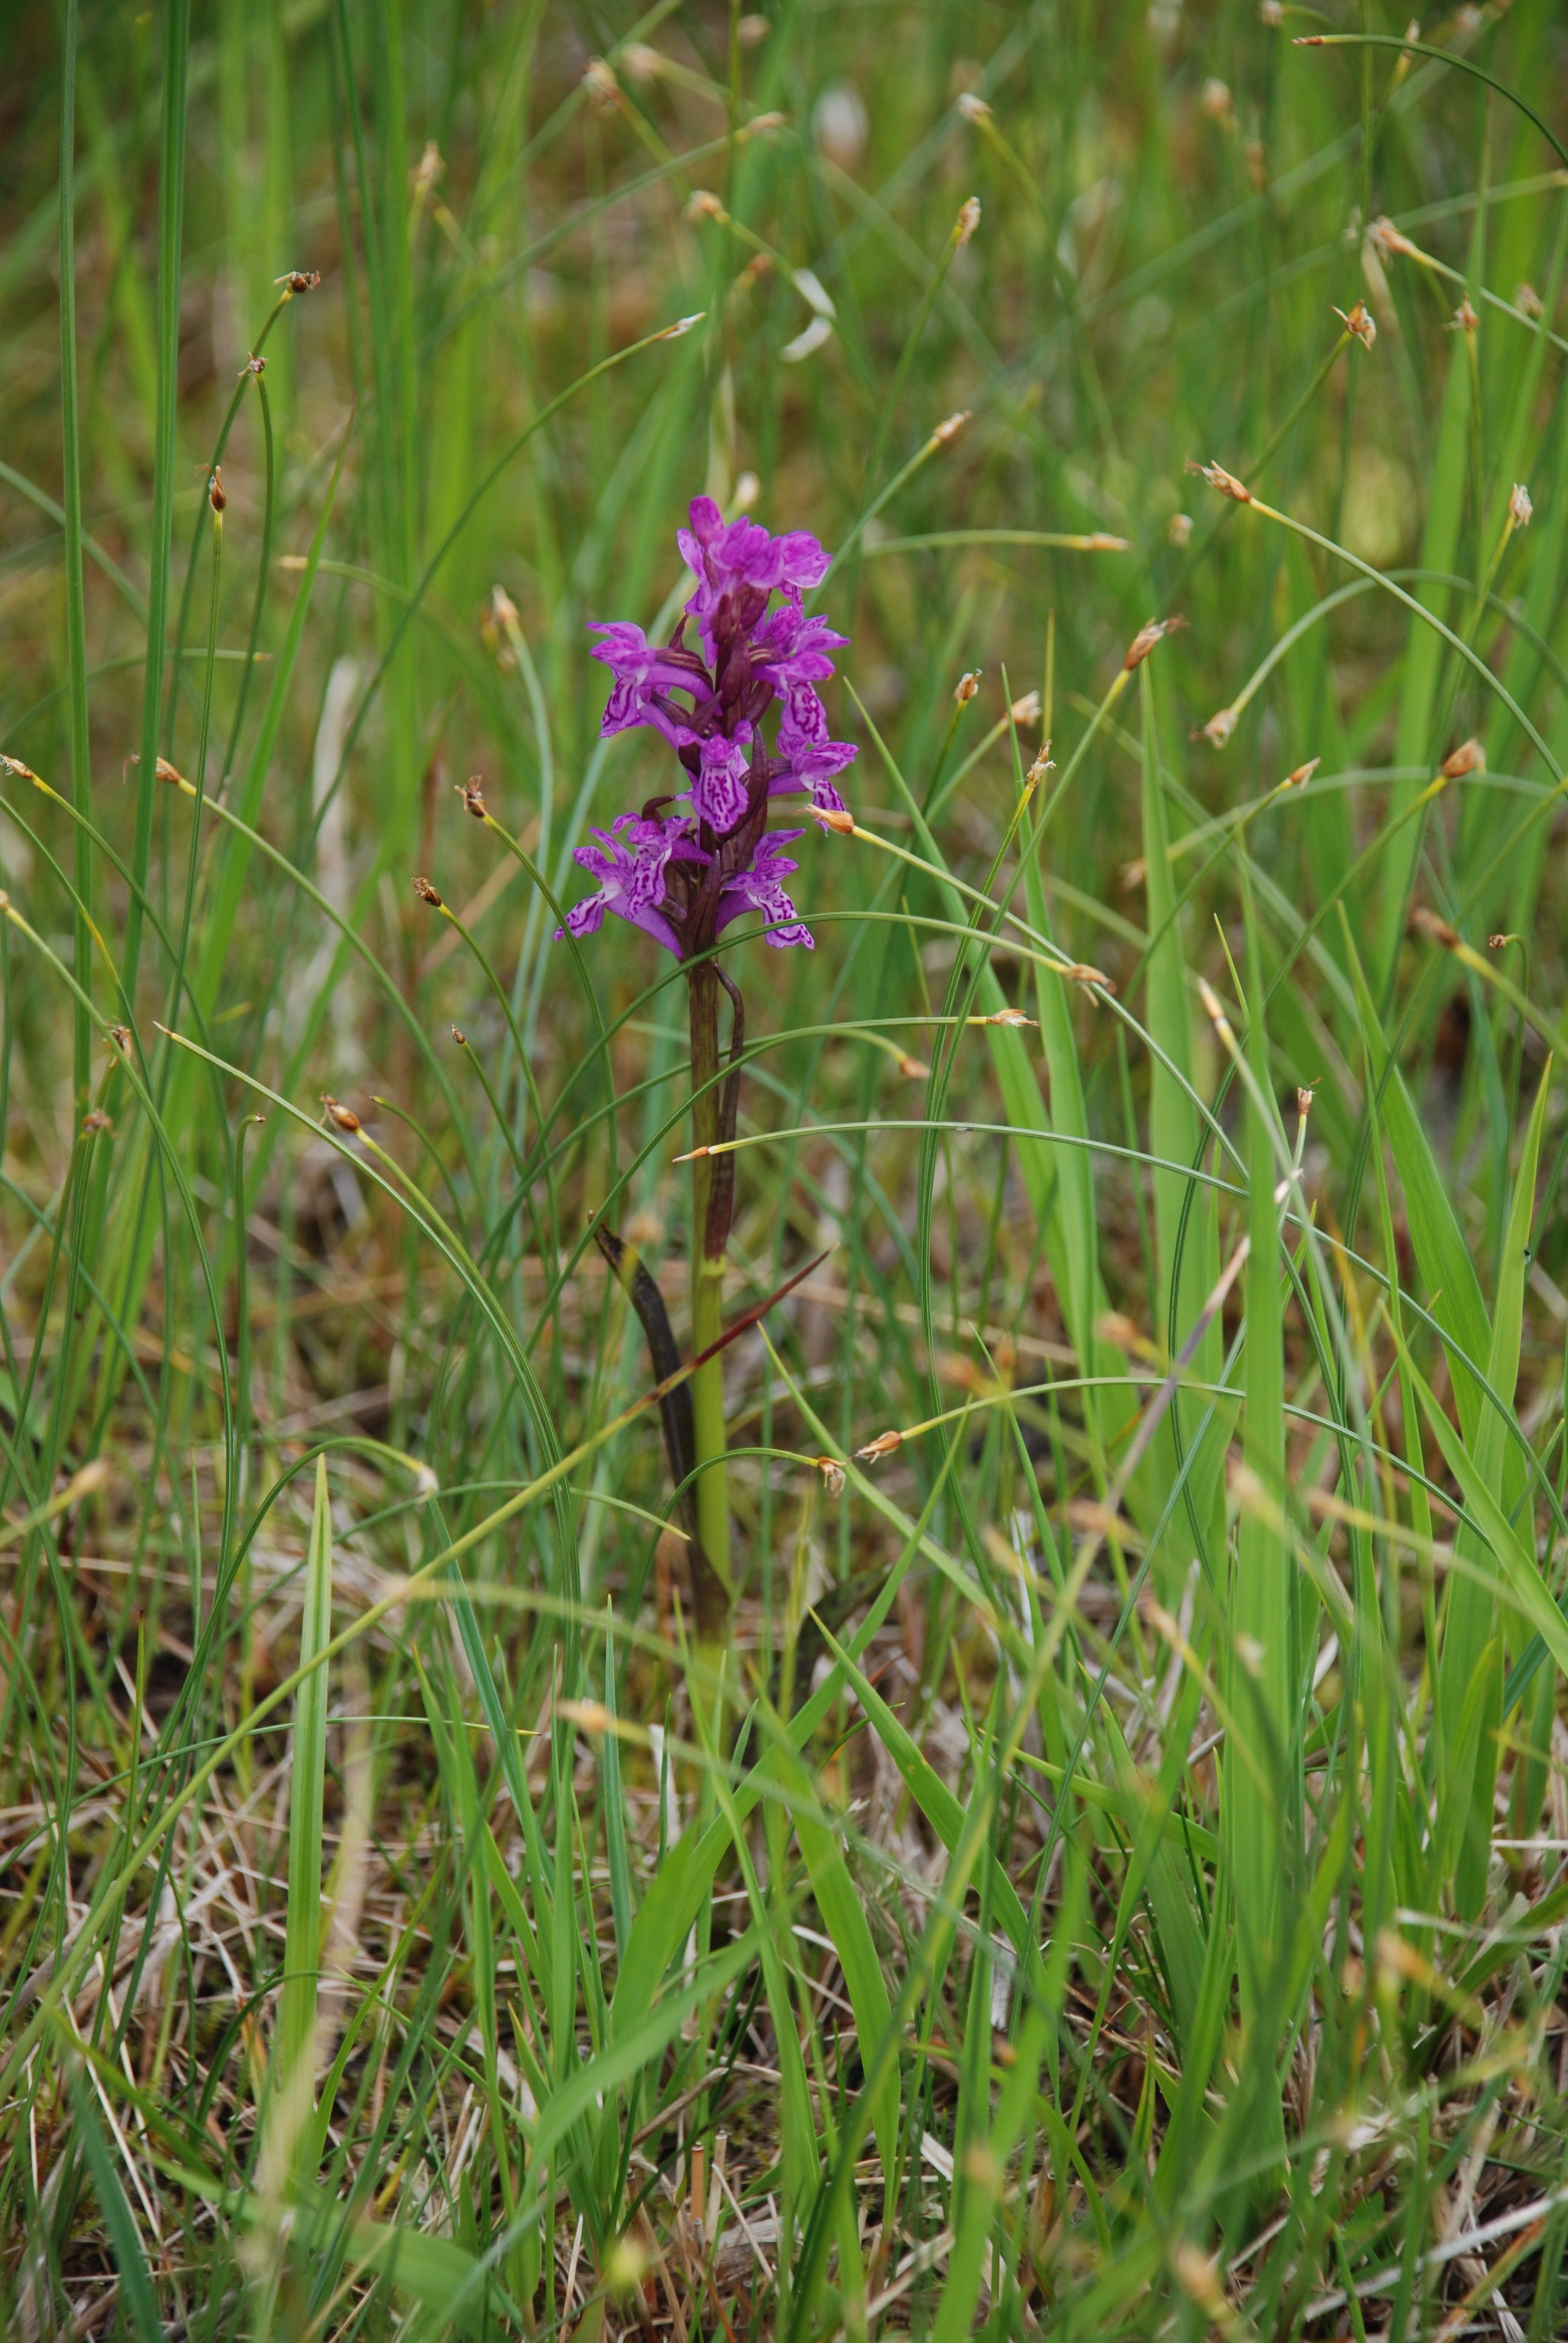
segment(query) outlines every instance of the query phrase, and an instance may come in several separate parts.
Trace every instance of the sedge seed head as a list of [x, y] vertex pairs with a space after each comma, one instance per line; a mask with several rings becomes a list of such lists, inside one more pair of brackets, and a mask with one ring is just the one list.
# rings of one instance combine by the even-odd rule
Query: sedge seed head
[[1210, 486], [1233, 500], [1242, 504], [1252, 502], [1251, 493], [1237, 478], [1217, 463], [1203, 463], [1189, 458], [1184, 468], [1188, 473], [1201, 478]]
[[1359, 340], [1369, 352], [1374, 346], [1377, 337], [1377, 328], [1372, 314], [1362, 300], [1358, 299], [1348, 313], [1335, 307], [1334, 314], [1341, 317], [1348, 334]]

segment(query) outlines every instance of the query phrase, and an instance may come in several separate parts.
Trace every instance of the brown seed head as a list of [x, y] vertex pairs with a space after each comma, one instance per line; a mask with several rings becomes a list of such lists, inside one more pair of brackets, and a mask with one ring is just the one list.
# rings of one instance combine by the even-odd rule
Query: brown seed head
[[929, 1080], [930, 1073], [930, 1066], [909, 1053], [901, 1053], [897, 1060], [898, 1071], [906, 1079], [919, 1081]]
[[1399, 230], [1386, 216], [1380, 216], [1372, 222], [1367, 236], [1379, 253], [1386, 256], [1398, 255], [1421, 259], [1425, 257], [1421, 248]]
[[294, 270], [274, 280], [275, 284], [285, 287], [289, 296], [299, 296], [318, 288], [322, 281], [320, 272], [316, 270], [307, 271]]
[[876, 1461], [895, 1452], [902, 1443], [904, 1436], [900, 1431], [894, 1429], [885, 1432], [856, 1452], [857, 1461]]
[[1210, 486], [1239, 503], [1247, 504], [1252, 501], [1251, 493], [1241, 481], [1217, 463], [1204, 464], [1189, 458], [1185, 466], [1187, 472], [1201, 478]]
[[216, 465], [209, 478], [208, 488], [209, 503], [214, 514], [221, 514], [226, 508], [227, 497], [222, 481], [221, 468]]
[[603, 58], [596, 57], [591, 60], [581, 76], [590, 105], [597, 111], [605, 112], [614, 108], [619, 97], [618, 83], [610, 65]]
[[1521, 282], [1515, 292], [1514, 306], [1528, 317], [1538, 320], [1543, 316], [1544, 306], [1541, 296], [1529, 280]]
[[1533, 517], [1533, 504], [1527, 487], [1521, 483], [1514, 483], [1511, 493], [1508, 510], [1510, 522], [1513, 527], [1521, 528], [1528, 527]]
[[503, 627], [519, 625], [520, 618], [518, 608], [503, 587], [498, 584], [492, 589], [491, 605], [493, 618], [497, 625]]
[[971, 238], [980, 224], [981, 207], [978, 197], [971, 195], [960, 207], [956, 223], [958, 249], [962, 249]]
[[1370, 352], [1375, 343], [1377, 335], [1375, 321], [1362, 300], [1358, 299], [1348, 313], [1336, 307], [1333, 313], [1341, 317], [1348, 334], [1359, 339]]
[[984, 1025], [1012, 1028], [1030, 1026], [1036, 1021], [1016, 1008], [1009, 1006], [981, 1017], [979, 1021]]
[[1496, 932], [1487, 938], [1489, 948], [1494, 950], [1502, 950], [1516, 939], [1507, 932]]
[[711, 191], [704, 188], [696, 188], [689, 198], [683, 209], [683, 217], [693, 222], [705, 218], [721, 222], [728, 216], [719, 197]]
[[423, 876], [416, 875], [412, 880], [414, 890], [420, 900], [433, 908], [443, 908], [442, 899], [429, 880]]
[[451, 1032], [454, 1042], [460, 1047], [467, 1047], [466, 1035], [461, 1029], [453, 1024]]
[[1417, 905], [1410, 911], [1409, 929], [1450, 950], [1457, 949], [1462, 940], [1457, 930], [1448, 922], [1424, 906]]
[[123, 1024], [116, 1024], [107, 1028], [107, 1038], [126, 1055], [129, 1055], [133, 1036], [130, 1027]]
[[928, 444], [934, 449], [949, 447], [959, 437], [971, 417], [970, 410], [960, 410], [942, 420], [933, 430]]
[[1124, 658], [1123, 672], [1131, 672], [1147, 658], [1161, 639], [1187, 625], [1187, 620], [1180, 615], [1174, 615], [1164, 619], [1148, 622], [1134, 638]]
[[1227, 707], [1217, 711], [1201, 729], [1201, 734], [1215, 749], [1223, 749], [1232, 735], [1239, 720], [1238, 711], [1232, 707]]
[[1461, 779], [1473, 772], [1485, 770], [1485, 756], [1482, 742], [1473, 737], [1461, 744], [1443, 760], [1440, 769], [1444, 779]]
[[1473, 335], [1477, 331], [1480, 320], [1466, 295], [1456, 307], [1450, 322], [1450, 329]]
[[821, 1473], [826, 1493], [830, 1499], [842, 1495], [845, 1484], [845, 1468], [839, 1461], [824, 1454], [809, 1460]]
[[853, 832], [855, 826], [854, 816], [846, 809], [825, 809], [814, 807], [808, 809], [822, 830], [846, 835]]
[[979, 690], [981, 669], [964, 672], [954, 689], [953, 697], [956, 704], [961, 708], [974, 699]]
[[1297, 1089], [1297, 1102], [1299, 1117], [1304, 1121], [1310, 1113], [1314, 1095], [1312, 1089], [1303, 1086]]
[[6, 754], [0, 753], [0, 767], [17, 778], [28, 779], [40, 787], [44, 786], [39, 778], [25, 763]]
[[458, 792], [469, 815], [481, 821], [487, 820], [487, 810], [483, 793], [482, 776], [471, 775], [464, 783], [458, 786]]
[[[160, 755], [155, 760], [155, 775], [157, 779], [174, 786], [186, 787], [184, 777], [168, 759]], [[130, 765], [140, 765], [140, 751], [133, 751], [127, 760]]]
[[1065, 980], [1101, 989], [1108, 993], [1115, 993], [1115, 983], [1106, 973], [1091, 964], [1072, 962], [1062, 965], [1059, 972]]
[[1293, 769], [1285, 779], [1282, 786], [1288, 789], [1304, 787], [1315, 772], [1321, 762], [1321, 757], [1314, 757]]
[[84, 1119], [82, 1130], [84, 1137], [102, 1132], [112, 1132], [113, 1127], [110, 1117], [102, 1109], [92, 1109]]
[[360, 1118], [350, 1109], [345, 1106], [330, 1094], [322, 1093], [321, 1102], [329, 1120], [340, 1130], [351, 1135], [358, 1133], [363, 1129]]
[[1030, 690], [1012, 702], [1009, 711], [1011, 721], [1016, 725], [1026, 726], [1038, 722], [1041, 713], [1040, 696], [1038, 690]]
[[238, 378], [242, 379], [248, 375], [258, 378], [265, 374], [266, 362], [265, 357], [253, 353], [248, 357], [245, 366], [239, 371]]

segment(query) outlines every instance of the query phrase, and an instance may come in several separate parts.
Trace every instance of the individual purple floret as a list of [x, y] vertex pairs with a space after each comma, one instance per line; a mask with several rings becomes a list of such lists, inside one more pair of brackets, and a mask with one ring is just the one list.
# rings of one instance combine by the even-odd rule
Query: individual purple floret
[[[684, 959], [707, 951], [724, 927], [746, 910], [762, 913], [776, 947], [812, 942], [779, 880], [796, 867], [779, 849], [799, 831], [767, 834], [770, 799], [806, 791], [815, 811], [842, 814], [845, 802], [832, 781], [858, 754], [854, 745], [833, 740], [818, 688], [834, 674], [832, 655], [847, 639], [803, 607], [803, 596], [826, 577], [830, 558], [806, 531], [774, 535], [744, 517], [727, 524], [711, 498], [697, 498], [677, 541], [697, 580], [671, 641], [650, 645], [641, 628], [628, 622], [597, 622], [594, 653], [614, 678], [600, 737], [644, 726], [657, 732], [675, 753], [683, 772], [678, 789], [649, 799], [640, 817], [625, 816], [576, 857], [601, 883], [567, 919], [572, 934], [594, 932], [607, 910], [632, 921]], [[772, 747], [763, 736], [763, 719], [778, 704]], [[686, 646], [688, 626], [694, 627], [702, 651]]]
[[716, 925], [718, 932], [749, 910], [759, 911], [770, 922], [766, 940], [770, 946], [779, 948], [799, 945], [813, 949], [813, 938], [796, 916], [794, 903], [780, 883], [784, 875], [794, 871], [799, 866], [779, 850], [804, 833], [795, 829], [768, 834], [759, 842], [749, 866], [733, 874], [722, 886]]
[[663, 909], [671, 862], [695, 863], [708, 860], [687, 834], [688, 825], [679, 820], [627, 814], [617, 818], [608, 830], [594, 830], [603, 848], [585, 844], [574, 850], [575, 861], [600, 881], [597, 891], [576, 904], [566, 915], [566, 929], [578, 938], [598, 932], [607, 910], [636, 925], [678, 955], [682, 950], [679, 937]]

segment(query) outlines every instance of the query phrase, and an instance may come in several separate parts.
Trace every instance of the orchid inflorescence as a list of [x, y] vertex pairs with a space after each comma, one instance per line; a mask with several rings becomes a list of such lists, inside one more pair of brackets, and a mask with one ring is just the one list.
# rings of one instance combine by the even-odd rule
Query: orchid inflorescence
[[[744, 517], [726, 524], [717, 504], [705, 495], [690, 504], [690, 528], [678, 532], [679, 548], [698, 581], [670, 642], [649, 645], [641, 628], [627, 621], [597, 622], [594, 656], [610, 668], [615, 679], [600, 728], [603, 738], [640, 726], [658, 731], [674, 750], [685, 775], [680, 788], [617, 819], [575, 856], [599, 885], [567, 913], [566, 929], [578, 938], [598, 931], [607, 910], [639, 928], [683, 960], [708, 951], [727, 925], [748, 911], [762, 913], [772, 946], [813, 945], [782, 880], [798, 867], [782, 850], [803, 832], [766, 829], [772, 799], [805, 791], [819, 814], [846, 811], [833, 780], [858, 753], [853, 745], [833, 740], [817, 686], [834, 673], [830, 653], [848, 639], [803, 609], [803, 596], [825, 578], [830, 558], [816, 538], [803, 530], [776, 536]], [[764, 740], [761, 720], [776, 700], [779, 712], [772, 748]], [[701, 652], [685, 642], [694, 624]]]

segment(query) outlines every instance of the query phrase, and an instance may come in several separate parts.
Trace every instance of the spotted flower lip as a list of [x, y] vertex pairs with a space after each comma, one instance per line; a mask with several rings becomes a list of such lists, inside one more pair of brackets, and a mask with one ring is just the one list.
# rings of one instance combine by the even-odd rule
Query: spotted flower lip
[[744, 516], [728, 523], [711, 498], [698, 497], [677, 542], [696, 582], [670, 641], [650, 644], [642, 627], [624, 620], [595, 621], [592, 656], [609, 669], [613, 680], [600, 727], [601, 738], [644, 727], [660, 735], [682, 768], [678, 784], [577, 850], [577, 860], [599, 885], [568, 914], [565, 929], [576, 936], [597, 932], [607, 911], [627, 920], [685, 959], [709, 950], [721, 931], [745, 911], [762, 914], [773, 947], [812, 944], [781, 881], [797, 867], [781, 850], [800, 831], [766, 831], [771, 799], [803, 792], [819, 814], [848, 811], [834, 781], [859, 753], [854, 744], [833, 740], [820, 691], [847, 640], [821, 616], [805, 611], [803, 597], [827, 577], [830, 558], [816, 538], [802, 530], [776, 535]]

